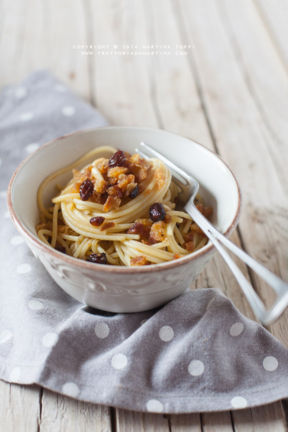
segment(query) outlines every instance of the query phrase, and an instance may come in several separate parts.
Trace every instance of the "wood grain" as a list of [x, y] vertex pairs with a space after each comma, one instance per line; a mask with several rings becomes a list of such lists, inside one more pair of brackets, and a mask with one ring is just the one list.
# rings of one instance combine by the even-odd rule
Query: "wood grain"
[[200, 414], [188, 414], [184, 415], [171, 415], [170, 418], [170, 426], [171, 432], [201, 432], [203, 431], [202, 424], [202, 419]]
[[287, 31], [288, 13], [288, 5], [287, 1], [283, 0], [279, 0], [276, 2], [269, 0], [254, 0], [254, 2], [259, 14], [262, 19], [267, 31], [270, 36], [276, 50], [285, 67], [287, 67], [288, 63]]
[[169, 425], [168, 416], [163, 415], [159, 414], [145, 414], [139, 413], [123, 410], [117, 410], [116, 426], [116, 430], [120, 432], [132, 432], [136, 431], [143, 432], [169, 432]]
[[233, 412], [233, 420], [236, 432], [270, 432], [279, 431], [283, 432], [287, 430], [287, 426], [283, 420], [283, 412], [281, 404], [277, 403], [269, 404], [269, 409], [264, 409], [267, 407], [259, 407], [252, 410], [248, 409]]
[[88, 431], [99, 432], [111, 432], [111, 427], [110, 412], [109, 407], [101, 406], [77, 401], [45, 390], [43, 394], [42, 401], [41, 420], [40, 418], [39, 427], [41, 432], [61, 431], [78, 432], [84, 432]]
[[40, 415], [39, 388], [35, 387], [19, 386], [0, 381], [0, 407], [1, 429], [6, 432], [30, 431], [32, 432], [37, 431]]
[[0, 31], [0, 46], [1, 64], [6, 66], [0, 68], [0, 80], [1, 86], [19, 82], [36, 69], [49, 69], [60, 79], [73, 88], [76, 92], [86, 99], [90, 99], [90, 84], [88, 64], [88, 58], [80, 55], [78, 51], [73, 49], [73, 45], [79, 43], [87, 43], [87, 26], [84, 6], [85, 2], [78, 0], [63, 0], [60, 5], [57, 0], [52, 0], [48, 2], [43, 2], [35, 0], [28, 0], [24, 2], [17, 0], [11, 2], [7, 0], [1, 0], [0, 6], [1, 10], [0, 17], [1, 22]]

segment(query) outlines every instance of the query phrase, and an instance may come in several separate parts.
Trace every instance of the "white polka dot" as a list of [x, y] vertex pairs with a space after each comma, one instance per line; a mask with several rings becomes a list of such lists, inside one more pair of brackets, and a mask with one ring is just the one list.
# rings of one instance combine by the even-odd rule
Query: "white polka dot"
[[28, 145], [27, 144], [26, 148], [25, 148], [28, 153], [32, 153], [38, 149], [39, 148], [39, 144], [37, 143], [32, 143]]
[[16, 367], [12, 369], [9, 375], [9, 379], [12, 381], [18, 381], [20, 377], [21, 373], [21, 371], [19, 367]]
[[278, 360], [273, 356], [266, 356], [263, 361], [263, 366], [265, 370], [271, 372], [275, 371], [278, 367]]
[[244, 328], [244, 324], [241, 322], [236, 322], [231, 326], [229, 331], [230, 335], [234, 337], [238, 336], [243, 332]]
[[101, 339], [102, 339], [106, 338], [109, 334], [110, 330], [108, 325], [107, 324], [103, 322], [100, 322], [96, 324], [95, 329], [96, 336]]
[[119, 370], [124, 369], [127, 365], [128, 361], [126, 355], [125, 355], [121, 353], [117, 354], [112, 357], [111, 364], [113, 368]]
[[7, 211], [5, 211], [4, 216], [4, 218], [9, 219], [10, 217], [10, 213], [7, 209]]
[[188, 368], [188, 372], [193, 376], [199, 376], [203, 374], [205, 368], [203, 362], [202, 362], [199, 360], [193, 360], [189, 363]]
[[27, 89], [25, 87], [21, 86], [22, 87], [18, 87], [15, 91], [15, 93], [14, 93], [16, 98], [19, 99], [20, 99], [24, 98], [27, 94]]
[[72, 116], [74, 115], [76, 110], [75, 111], [75, 107], [71, 106], [66, 106], [62, 108], [62, 114], [66, 116]]
[[52, 332], [49, 332], [43, 336], [42, 341], [42, 345], [46, 347], [51, 347], [55, 345], [58, 339], [58, 335], [57, 334]]
[[150, 399], [146, 404], [147, 410], [150, 412], [154, 412], [159, 413], [163, 411], [163, 405], [159, 400], [155, 399]]
[[173, 327], [167, 326], [162, 326], [159, 332], [159, 336], [162, 341], [167, 342], [171, 341], [172, 340], [174, 336], [174, 332], [172, 328]]
[[8, 191], [4, 190], [0, 192], [0, 197], [2, 198], [6, 198], [7, 192]]
[[55, 90], [61, 92], [65, 92], [67, 90], [66, 87], [60, 84], [56, 84], [54, 87]]
[[31, 267], [30, 264], [24, 263], [25, 264], [18, 265], [16, 271], [18, 272], [16, 273], [22, 274], [29, 273], [31, 271]]
[[236, 396], [231, 399], [231, 403], [232, 407], [236, 409], [245, 408], [247, 405], [247, 401], [244, 397], [240, 396]]
[[78, 386], [75, 383], [71, 382], [66, 382], [62, 387], [62, 392], [71, 397], [77, 397], [80, 391]]
[[44, 307], [42, 303], [40, 301], [36, 300], [30, 300], [28, 304], [28, 307], [32, 310], [42, 310]]
[[26, 122], [31, 120], [34, 116], [34, 113], [30, 112], [24, 112], [26, 113], [22, 113], [20, 116], [20, 120], [23, 122]]
[[7, 330], [3, 330], [0, 334], [0, 344], [2, 344], [8, 342], [11, 338], [12, 340], [13, 335], [11, 331], [6, 329]]
[[21, 236], [13, 236], [10, 241], [11, 244], [15, 246], [16, 245], [22, 244], [24, 242], [24, 238]]

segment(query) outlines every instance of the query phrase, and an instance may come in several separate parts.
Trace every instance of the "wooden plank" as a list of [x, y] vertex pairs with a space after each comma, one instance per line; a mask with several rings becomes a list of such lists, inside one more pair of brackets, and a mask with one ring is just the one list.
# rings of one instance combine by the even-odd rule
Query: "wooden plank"
[[61, 7], [57, 0], [52, 0], [48, 2], [40, 2], [33, 0], [28, 0], [24, 3], [20, 0], [11, 1], [7, 0], [2, 0], [0, 7], [1, 26], [0, 31], [0, 56], [2, 60], [2, 66], [0, 70], [0, 80], [1, 86], [21, 81], [25, 76], [37, 69], [47, 68], [60, 79], [70, 86], [84, 98], [89, 99], [90, 93], [90, 86], [88, 57], [82, 56], [79, 51], [73, 49], [73, 44], [86, 43], [86, 21], [84, 3], [80, 0], [61, 0]]
[[[57, 76], [83, 97], [89, 100], [90, 94], [89, 66], [87, 57], [82, 57], [79, 51], [73, 50], [73, 44], [86, 43], [86, 21], [85, 11], [82, 0], [64, 1], [60, 4], [55, 0], [45, 3], [29, 0], [24, 4], [20, 1], [9, 2], [4, 0], [1, 4], [1, 30], [0, 47], [1, 59], [5, 58], [5, 67], [0, 68], [0, 78], [1, 86], [22, 80], [24, 76], [39, 68], [48, 68]], [[8, 431], [23, 430], [32, 431], [37, 430], [37, 424], [39, 420], [39, 430], [55, 431], [59, 430], [79, 431], [83, 430], [110, 431], [110, 418], [109, 409], [79, 402], [51, 393], [45, 390], [40, 392], [39, 388], [29, 388], [6, 384], [1, 382], [0, 386], [1, 392], [1, 418], [3, 430]]]
[[171, 432], [202, 432], [203, 430], [201, 423], [201, 418], [200, 414], [187, 414], [183, 415], [171, 415], [170, 418], [170, 424]]
[[[288, 85], [287, 69], [285, 68], [261, 17], [250, 0], [245, 0], [234, 7], [228, 0], [222, 0], [217, 3], [219, 7], [219, 15], [221, 16], [223, 25], [229, 37], [234, 54], [242, 73], [247, 88], [258, 112], [259, 118], [265, 125], [263, 140], [267, 137], [269, 154], [278, 170], [278, 179], [283, 180], [287, 179], [285, 166], [288, 162], [287, 141]], [[287, 184], [282, 185], [287, 195], [288, 189]], [[288, 29], [286, 24], [286, 42], [288, 37]]]
[[[194, 54], [196, 63], [201, 72], [200, 81], [209, 112], [213, 128], [221, 153], [230, 164], [240, 181], [243, 192], [243, 208], [241, 222], [243, 238], [249, 252], [258, 259], [263, 261], [270, 269], [280, 273], [284, 278], [287, 271], [283, 262], [287, 260], [285, 226], [285, 219], [281, 215], [287, 212], [287, 196], [283, 182], [284, 170], [271, 156], [271, 151], [277, 144], [267, 132], [266, 126], [250, 93], [230, 40], [215, 5], [205, 8], [207, 2], [199, 3], [193, 1], [194, 6], [199, 10], [197, 15], [187, 13], [190, 9], [186, 9], [185, 20], [188, 15], [190, 20], [186, 27], [189, 37], [194, 39], [195, 47]], [[271, 296], [269, 290], [255, 277], [258, 289], [268, 301]], [[277, 335], [287, 344], [287, 315], [280, 322], [285, 330]], [[205, 14], [205, 22], [209, 28], [209, 39], [204, 31], [201, 21]], [[219, 64], [226, 64], [220, 75], [215, 72]], [[276, 252], [272, 241], [278, 246]], [[210, 44], [211, 38], [216, 43]], [[261, 154], [261, 162], [258, 160]], [[284, 235], [280, 236], [283, 230]], [[185, 6], [185, 2], [180, 3]]]
[[38, 420], [40, 415], [39, 392], [39, 387], [27, 387], [9, 384], [0, 380], [0, 408], [1, 430], [7, 432], [23, 431], [36, 432], [38, 429]]
[[41, 432], [61, 431], [78, 432], [86, 432], [90, 431], [97, 432], [107, 432], [111, 431], [110, 411], [109, 407], [80, 402], [73, 399], [61, 396], [46, 390], [43, 392], [41, 419], [39, 425]]
[[116, 430], [120, 432], [133, 432], [137, 431], [142, 432], [165, 432], [169, 431], [168, 416], [163, 415], [159, 414], [145, 414], [129, 411], [118, 409], [117, 411], [116, 422]]
[[[273, 193], [277, 196], [273, 200], [268, 197], [272, 205], [267, 204], [267, 193], [260, 187], [263, 199], [262, 206], [266, 200], [265, 206], [268, 232], [267, 238], [271, 254], [261, 246], [263, 234], [256, 240], [260, 251], [258, 258], [263, 261], [273, 270], [288, 281], [287, 252], [288, 229], [287, 225], [288, 205], [287, 171], [288, 155], [286, 142], [288, 129], [287, 124], [288, 102], [288, 78], [285, 70], [256, 10], [251, 2], [244, 0], [241, 4], [231, 8], [231, 3], [225, 1], [218, 3], [223, 6], [220, 10], [224, 26], [230, 38], [232, 46], [251, 98], [254, 100], [259, 120], [264, 126], [262, 130], [262, 139], [267, 152], [267, 156], [272, 162], [271, 176], [275, 174], [275, 190], [273, 184]], [[284, 318], [271, 327], [273, 333], [287, 345], [288, 339], [286, 331], [288, 326], [287, 322], [288, 312]], [[264, 291], [264, 285], [256, 278], [258, 289], [265, 293], [265, 297], [268, 303], [271, 295], [269, 289]], [[267, 171], [261, 173], [261, 178], [267, 177]], [[285, 322], [287, 327], [282, 328]], [[242, 25], [245, 19], [245, 26]]]
[[229, 412], [220, 412], [216, 413], [202, 414], [203, 422], [203, 431], [206, 432], [219, 432], [217, 431], [226, 432], [233, 432], [233, 426], [231, 423], [231, 417]]
[[260, 407], [252, 409], [247, 409], [233, 412], [233, 418], [235, 429], [239, 432], [283, 432], [288, 429], [283, 421], [283, 411], [280, 403], [274, 403], [269, 405], [269, 410], [265, 409], [265, 407]]
[[147, 60], [145, 56], [127, 55], [109, 55], [109, 51], [117, 44], [119, 52], [125, 52], [125, 45], [140, 45], [148, 43], [144, 25], [144, 18], [141, 14], [142, 8], [142, 2], [137, 1], [137, 7], [130, 2], [128, 3], [124, 0], [116, 4], [110, 0], [98, 0], [90, 2], [90, 15], [92, 23], [95, 46], [107, 45], [102, 51], [108, 55], [96, 55], [92, 56], [94, 75], [94, 96], [101, 111], [112, 124], [157, 127], [157, 121], [150, 98], [150, 84], [147, 72]]
[[277, 2], [270, 0], [254, 0], [254, 3], [257, 8], [259, 13], [274, 44], [275, 48], [278, 52], [283, 63], [287, 68], [288, 62], [287, 30], [288, 14], [288, 4], [286, 0], [277, 0]]
[[[244, 202], [240, 227], [242, 235], [249, 251], [259, 260], [263, 259], [263, 250], [269, 250], [271, 256], [275, 256], [274, 249], [270, 241], [276, 241], [280, 253], [276, 255], [288, 259], [285, 245], [287, 238], [280, 237], [279, 226], [282, 233], [284, 223], [279, 224], [279, 202], [287, 210], [287, 197], [282, 186], [283, 178], [279, 179], [279, 166], [269, 157], [275, 143], [265, 130], [266, 126], [255, 104], [237, 60], [237, 56], [231, 45], [231, 37], [223, 26], [221, 15], [216, 8], [216, 3], [212, 4], [205, 1], [184, 1], [179, 2], [181, 6], [181, 23], [185, 25], [185, 34], [188, 40], [193, 40], [194, 47], [191, 61], [194, 65], [205, 104], [208, 112], [216, 142], [222, 156], [227, 160], [239, 179], [243, 189]], [[277, 335], [287, 345], [287, 312], [278, 325], [280, 330]], [[258, 409], [264, 415], [273, 420], [273, 409], [269, 405]], [[279, 270], [279, 259], [277, 266], [266, 257], [265, 264], [275, 271]], [[261, 282], [257, 280], [259, 290], [263, 290], [267, 301], [270, 293]], [[285, 420], [280, 403], [276, 404], [281, 415], [279, 421], [284, 428]], [[247, 26], [243, 24], [243, 17], [234, 26], [241, 27], [247, 32]], [[283, 71], [278, 63], [279, 75]], [[236, 5], [242, 7], [242, 2]], [[270, 201], [267, 205], [267, 195]], [[258, 162], [261, 154], [261, 163]], [[238, 415], [241, 419], [241, 410]], [[249, 50], [246, 44], [245, 49]], [[285, 272], [283, 268], [283, 277]]]

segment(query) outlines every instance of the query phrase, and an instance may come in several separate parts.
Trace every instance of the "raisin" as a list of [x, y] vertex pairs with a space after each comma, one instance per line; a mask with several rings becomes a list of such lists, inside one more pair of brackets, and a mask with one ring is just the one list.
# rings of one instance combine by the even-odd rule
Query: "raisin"
[[130, 193], [129, 197], [132, 199], [136, 198], [138, 196], [139, 192], [139, 188], [138, 183], [135, 187]]
[[115, 223], [113, 222], [108, 222], [104, 223], [101, 227], [101, 231], [104, 231], [115, 226]]
[[107, 258], [105, 253], [93, 253], [88, 256], [87, 261], [94, 263], [101, 264], [106, 264], [108, 263]]
[[99, 216], [97, 217], [92, 217], [89, 222], [94, 226], [98, 226], [102, 225], [105, 219], [104, 217]]
[[151, 220], [155, 222], [164, 220], [166, 215], [165, 209], [161, 203], [154, 203], [150, 208], [149, 212], [150, 218]]
[[105, 193], [100, 195], [99, 199], [99, 203], [104, 205], [108, 197], [108, 193], [106, 191]]
[[109, 160], [109, 167], [124, 166], [126, 165], [127, 161], [126, 157], [123, 151], [120, 150], [113, 154], [113, 155]]
[[83, 181], [83, 182], [80, 186], [80, 196], [83, 201], [85, 201], [89, 199], [90, 198], [94, 191], [94, 186], [91, 180], [89, 179], [87, 179]]
[[139, 234], [142, 241], [143, 240], [148, 240], [150, 233], [150, 226], [148, 225], [146, 225], [140, 222], [134, 222], [129, 228], [127, 232], [129, 234]]

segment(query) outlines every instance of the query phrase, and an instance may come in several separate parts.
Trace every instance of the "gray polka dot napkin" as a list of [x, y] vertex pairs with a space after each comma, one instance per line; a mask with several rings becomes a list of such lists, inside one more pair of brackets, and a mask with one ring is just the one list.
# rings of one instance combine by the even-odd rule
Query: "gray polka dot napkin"
[[71, 131], [104, 125], [105, 121], [97, 111], [74, 95], [45, 70], [33, 74], [20, 85], [5, 87], [0, 94], [0, 189], [1, 246], [0, 253], [0, 379], [21, 384], [38, 384], [57, 392], [82, 400], [140, 411], [179, 413], [236, 409], [264, 404], [288, 396], [288, 351], [262, 327], [242, 316], [219, 290], [201, 289], [185, 294], [156, 310], [133, 314], [114, 314], [88, 308], [66, 295], [52, 280], [41, 264], [32, 254], [10, 221], [5, 199], [8, 181], [14, 169], [25, 156], [46, 141]]

